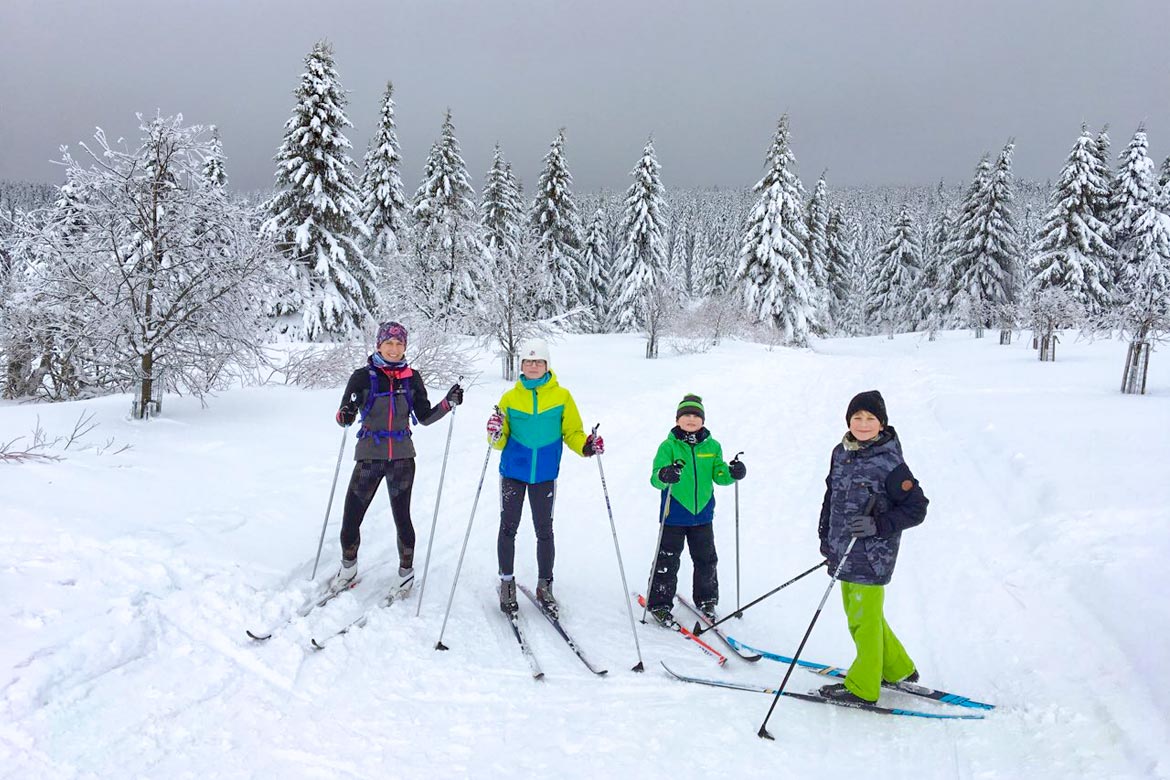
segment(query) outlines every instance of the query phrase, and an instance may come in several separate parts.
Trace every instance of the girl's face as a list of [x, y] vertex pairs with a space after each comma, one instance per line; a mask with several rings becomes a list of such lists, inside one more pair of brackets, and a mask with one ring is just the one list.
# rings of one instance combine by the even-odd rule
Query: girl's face
[[541, 379], [547, 372], [547, 362], [544, 360], [532, 360], [526, 359], [521, 361], [521, 371], [525, 378], [532, 380]]
[[683, 414], [677, 418], [677, 423], [680, 428], [686, 432], [691, 433], [696, 432], [702, 428], [704, 423], [703, 418], [694, 414]]
[[378, 352], [384, 360], [397, 362], [403, 359], [405, 351], [405, 343], [395, 338], [391, 338], [382, 342], [378, 347]]
[[876, 416], [867, 411], [861, 410], [849, 418], [849, 431], [857, 441], [862, 442], [871, 440], [877, 436], [884, 428]]

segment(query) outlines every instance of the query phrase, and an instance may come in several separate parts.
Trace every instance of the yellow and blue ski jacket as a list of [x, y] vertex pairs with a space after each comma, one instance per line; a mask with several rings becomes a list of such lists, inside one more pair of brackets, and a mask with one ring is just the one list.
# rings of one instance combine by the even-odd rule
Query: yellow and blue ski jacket
[[560, 386], [553, 371], [549, 371], [542, 379], [531, 381], [521, 378], [514, 387], [503, 394], [498, 405], [504, 419], [501, 438], [492, 445], [502, 451], [499, 470], [502, 476], [533, 484], [557, 479], [563, 445], [581, 455], [587, 438], [578, 409], [569, 391]]

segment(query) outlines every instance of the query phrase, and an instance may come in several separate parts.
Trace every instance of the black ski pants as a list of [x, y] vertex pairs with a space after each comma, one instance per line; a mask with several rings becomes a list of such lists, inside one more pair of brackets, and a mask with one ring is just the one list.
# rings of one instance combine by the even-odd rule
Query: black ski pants
[[356, 558], [361, 541], [360, 526], [382, 480], [385, 479], [390, 499], [391, 510], [397, 533], [397, 543], [401, 566], [412, 567], [415, 535], [410, 512], [411, 493], [415, 474], [415, 461], [412, 457], [394, 460], [361, 460], [356, 463], [347, 490], [340, 539], [343, 557], [351, 560]]
[[532, 484], [501, 476], [500, 485], [500, 525], [497, 543], [499, 574], [510, 575], [514, 573], [515, 539], [521, 520], [524, 498], [527, 493], [535, 530], [539, 578], [551, 580], [553, 576], [554, 553], [553, 512], [555, 501], [555, 480]]
[[692, 598], [696, 605], [718, 601], [717, 557], [712, 522], [700, 525], [686, 526], [666, 525], [663, 530], [661, 543], [651, 584], [648, 605], [650, 609], [661, 607], [672, 608], [677, 588], [677, 575], [684, 543], [688, 547], [693, 566]]

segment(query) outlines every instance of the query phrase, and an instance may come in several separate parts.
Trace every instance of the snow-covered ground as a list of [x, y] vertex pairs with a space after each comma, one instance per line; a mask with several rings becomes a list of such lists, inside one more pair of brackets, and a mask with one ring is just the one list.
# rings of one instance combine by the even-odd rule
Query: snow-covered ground
[[[730, 659], [723, 671], [684, 641], [657, 628], [638, 626], [646, 674], [628, 672], [636, 660], [596, 463], [567, 454], [558, 488], [556, 583], [566, 625], [610, 675], [594, 678], [524, 602], [526, 626], [547, 678], [534, 682], [495, 604], [496, 456], [492, 459], [445, 637], [449, 653], [434, 650], [485, 452], [483, 423], [505, 386], [485, 353], [482, 376], [458, 414], [422, 616], [414, 617], [420, 590], [318, 653], [307, 642], [356, 617], [386, 586], [396, 559], [388, 506], [381, 495], [364, 524], [363, 585], [260, 645], [243, 632], [276, 624], [304, 600], [341, 434], [332, 419], [339, 392], [270, 387], [229, 392], [209, 401], [167, 398], [164, 418], [129, 422], [126, 396], [63, 405], [0, 405], [0, 440], [26, 434], [39, 422], [51, 434], [66, 434], [83, 408], [101, 425], [86, 441], [133, 445], [123, 454], [66, 451], [63, 462], [0, 466], [0, 626], [0, 775], [15, 778], [130, 777], [675, 777], [715, 771], [738, 777], [1170, 778], [1170, 607], [1162, 577], [1170, 552], [1170, 358], [1154, 355], [1149, 397], [1118, 394], [1124, 345], [1064, 341], [1055, 364], [1040, 364], [1025, 341], [1005, 347], [965, 331], [930, 343], [917, 336], [824, 341], [804, 352], [730, 342], [705, 355], [643, 360], [641, 339], [625, 336], [570, 337], [553, 346], [553, 364], [590, 425], [600, 420], [607, 445], [604, 463], [630, 589], [644, 589], [657, 528], [648, 464], [684, 391], [705, 396], [709, 427], [728, 453], [746, 450], [740, 527], [743, 602], [817, 563], [816, 523], [830, 450], [844, 431], [844, 408], [854, 392], [878, 387], [931, 503], [927, 523], [906, 533], [886, 612], [929, 684], [999, 705], [983, 722], [898, 719], [784, 699], [769, 722], [775, 743], [755, 737], [770, 697], [689, 685], [668, 679], [658, 662], [703, 675], [776, 686], [785, 667]], [[829, 580], [818, 572], [733, 621], [733, 634], [757, 646], [791, 654]], [[413, 504], [421, 570], [448, 422], [415, 432], [420, 455]], [[804, 651], [808, 659], [847, 665], [852, 649], [835, 592]], [[736, 602], [733, 491], [721, 489], [716, 522], [724, 607]], [[347, 451], [319, 578], [336, 566], [341, 491], [351, 466]], [[517, 544], [518, 577], [535, 581], [534, 541], [527, 516]], [[797, 671], [789, 686], [809, 690], [824, 681]], [[913, 704], [886, 693], [886, 704]]]

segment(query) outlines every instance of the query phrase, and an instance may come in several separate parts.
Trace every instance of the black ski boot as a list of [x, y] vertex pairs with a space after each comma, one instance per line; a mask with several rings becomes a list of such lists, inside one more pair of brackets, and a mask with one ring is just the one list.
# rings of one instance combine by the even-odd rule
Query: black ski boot
[[850, 703], [873, 704], [850, 692], [842, 682], [823, 686], [817, 691], [817, 695], [823, 698], [832, 700], [843, 703]]
[[518, 605], [516, 595], [516, 584], [514, 579], [508, 580], [501, 580], [499, 586], [500, 609], [506, 614], [515, 614], [518, 610]]
[[559, 618], [559, 606], [552, 592], [551, 585], [551, 579], [543, 579], [538, 579], [536, 594], [537, 600], [541, 606], [549, 615], [555, 619]]
[[716, 610], [717, 602], [713, 600], [699, 603], [699, 609], [711, 624], [717, 621]]
[[659, 626], [666, 628], [674, 628], [677, 624], [671, 612], [669, 606], [658, 606], [650, 609], [648, 613]]

